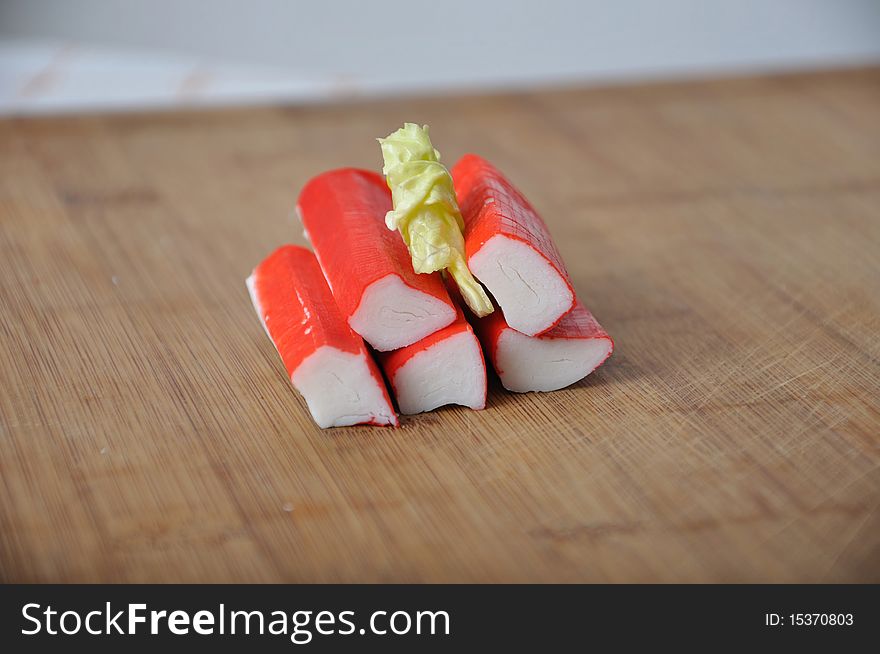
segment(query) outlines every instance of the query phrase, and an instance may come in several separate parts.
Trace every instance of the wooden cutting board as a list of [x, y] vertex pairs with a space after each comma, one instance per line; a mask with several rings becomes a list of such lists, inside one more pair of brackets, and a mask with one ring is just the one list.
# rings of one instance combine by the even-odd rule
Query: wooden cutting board
[[[489, 96], [402, 100], [289, 108], [3, 120], [0, 131], [0, 581], [880, 581], [880, 68], [833, 73]], [[251, 309], [243, 281], [253, 266], [278, 244], [304, 241], [290, 213], [299, 189], [310, 176], [334, 166], [380, 167], [375, 140], [406, 121], [427, 122], [448, 164], [469, 150], [486, 156], [506, 172], [543, 213], [570, 267], [577, 291], [617, 342], [614, 357], [586, 381], [552, 394], [509, 395], [493, 379], [485, 412], [449, 408], [403, 420], [402, 428], [315, 429]]]

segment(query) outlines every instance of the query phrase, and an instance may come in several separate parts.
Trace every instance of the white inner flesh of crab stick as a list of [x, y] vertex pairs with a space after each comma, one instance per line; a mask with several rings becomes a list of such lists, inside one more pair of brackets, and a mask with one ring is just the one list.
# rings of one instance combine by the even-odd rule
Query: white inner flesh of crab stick
[[610, 355], [612, 344], [608, 338], [590, 338], [584, 339], [541, 337], [530, 337], [511, 329], [506, 329], [499, 336], [496, 344], [495, 365], [503, 386], [507, 389], [516, 392], [543, 391], [554, 391], [570, 385], [585, 377], [598, 367]]
[[399, 348], [422, 339], [449, 324], [455, 314], [453, 307], [433, 296], [408, 286], [397, 275], [388, 275], [367, 287], [356, 310], [349, 319], [350, 326], [377, 350], [386, 351]]
[[486, 371], [479, 343], [472, 331], [468, 329], [441, 340], [415, 354], [391, 375], [391, 382], [401, 413], [409, 415], [429, 411], [448, 404], [454, 404], [476, 409], [485, 409], [486, 395]]
[[506, 321], [503, 313], [497, 310], [485, 317], [473, 320], [473, 327], [505, 388], [515, 392], [552, 391], [571, 385], [589, 374], [605, 361], [613, 350], [613, 342], [611, 338], [582, 303], [576, 301], [573, 309], [561, 319], [555, 327], [539, 336], [528, 336], [512, 329]]
[[525, 334], [537, 334], [547, 329], [572, 307], [573, 295], [569, 286], [552, 265], [534, 249], [521, 241], [502, 235], [496, 235], [489, 239], [467, 262], [474, 275], [489, 288], [495, 299], [502, 308], [508, 325]]
[[290, 378], [293, 385], [303, 396], [316, 423], [322, 428], [353, 425], [365, 423], [396, 424], [396, 419], [389, 410], [383, 391], [369, 369], [366, 359], [369, 354], [363, 353], [358, 355], [342, 351], [330, 346], [323, 346], [303, 361]]

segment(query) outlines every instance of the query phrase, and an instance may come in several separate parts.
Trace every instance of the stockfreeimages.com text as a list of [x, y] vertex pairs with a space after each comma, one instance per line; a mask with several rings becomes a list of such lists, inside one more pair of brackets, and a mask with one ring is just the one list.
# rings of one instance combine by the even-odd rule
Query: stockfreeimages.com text
[[450, 615], [445, 611], [373, 611], [363, 625], [358, 627], [354, 611], [319, 611], [305, 610], [293, 611], [230, 610], [222, 603], [214, 610], [200, 610], [193, 613], [182, 610], [150, 610], [144, 603], [129, 603], [118, 611], [107, 601], [103, 609], [84, 612], [57, 609], [34, 603], [25, 604], [22, 608], [23, 625], [21, 634], [73, 635], [84, 632], [93, 635], [134, 634], [213, 635], [288, 635], [293, 644], [307, 644], [317, 635], [351, 635], [355, 634], [394, 635], [416, 634], [421, 635], [450, 635]]

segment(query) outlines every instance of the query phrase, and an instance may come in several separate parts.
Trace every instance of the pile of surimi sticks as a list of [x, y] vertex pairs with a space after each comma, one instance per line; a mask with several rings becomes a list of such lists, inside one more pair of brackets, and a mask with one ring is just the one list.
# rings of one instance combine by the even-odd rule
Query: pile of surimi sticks
[[486, 404], [485, 352], [506, 389], [516, 392], [557, 390], [576, 382], [595, 370], [611, 354], [614, 342], [575, 295], [566, 268], [543, 220], [518, 190], [491, 164], [476, 155], [466, 155], [449, 171], [441, 164], [424, 127], [409, 123], [381, 142], [385, 164], [383, 174], [350, 168], [328, 171], [307, 182], [299, 197], [296, 209], [314, 251], [291, 244], [278, 248], [255, 268], [247, 283], [256, 312], [281, 357], [294, 387], [302, 394], [316, 423], [322, 428], [360, 424], [398, 425], [398, 419], [382, 376], [384, 371], [401, 414], [417, 414], [451, 403], [482, 410]]

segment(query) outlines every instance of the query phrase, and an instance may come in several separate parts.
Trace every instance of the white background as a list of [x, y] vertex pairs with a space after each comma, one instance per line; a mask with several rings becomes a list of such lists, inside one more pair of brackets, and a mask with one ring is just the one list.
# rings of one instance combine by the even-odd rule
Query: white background
[[387, 93], [435, 92], [450, 89], [477, 89], [771, 71], [880, 62], [880, 0], [532, 0], [495, 1], [479, 0], [339, 0], [335, 1], [225, 0], [0, 0], [0, 111], [38, 111], [282, 100], [297, 101]]

